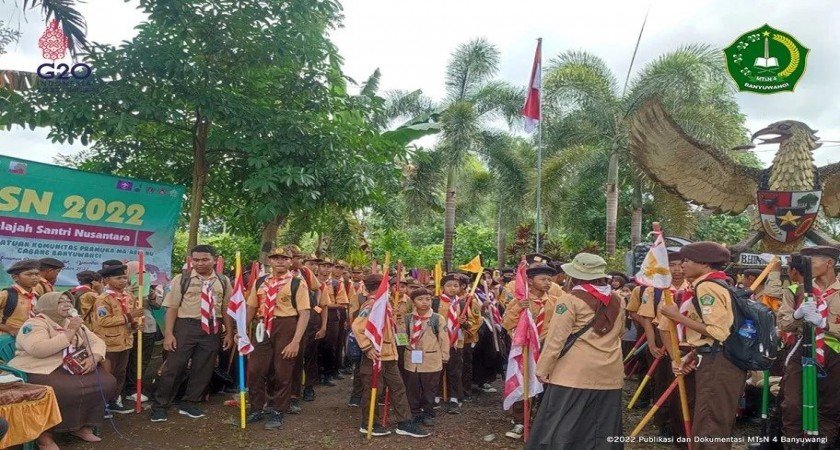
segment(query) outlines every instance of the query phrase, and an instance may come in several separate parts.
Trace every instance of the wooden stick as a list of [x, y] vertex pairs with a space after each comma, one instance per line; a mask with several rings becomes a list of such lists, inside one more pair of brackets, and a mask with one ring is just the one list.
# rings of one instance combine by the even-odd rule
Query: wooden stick
[[[143, 370], [142, 366], [143, 338], [143, 318], [138, 318], [138, 327], [136, 339], [138, 340], [137, 344], [136, 365], [136, 389], [135, 412], [139, 414], [142, 410], [142, 378]], [[143, 309], [143, 287], [145, 267], [144, 264], [144, 253], [141, 249], [138, 253], [138, 292], [137, 307]]]
[[628, 410], [632, 409], [633, 406], [642, 392], [644, 388], [649, 381], [652, 377], [652, 375], [661, 361], [663, 357], [657, 357], [651, 365], [627, 406]]
[[631, 359], [640, 345], [646, 340], [646, 334], [643, 333], [637, 340], [634, 345], [628, 353], [623, 362], [626, 363]]
[[530, 427], [530, 406], [529, 373], [529, 358], [528, 354], [529, 350], [529, 343], [523, 346], [522, 352], [523, 370], [523, 413], [524, 421], [523, 419], [524, 431], [524, 442], [528, 442]]
[[[671, 384], [651, 408], [634, 430], [632, 432], [630, 436], [633, 437], [637, 436], [660, 408], [678, 385], [679, 383], [679, 378], [676, 378]], [[690, 447], [690, 439], [688, 444]]]
[[[688, 401], [687, 392], [683, 375], [676, 375], [676, 380], [679, 390], [681, 411], [683, 416], [683, 422], [686, 435], [688, 440], [687, 445], [689, 450], [692, 450], [692, 439], [690, 413], [688, 405]], [[670, 338], [672, 360], [679, 366], [682, 362], [676, 330], [676, 323], [671, 319], [669, 332]], [[672, 294], [670, 289], [664, 289], [663, 294], [664, 300], [666, 305], [674, 305]]]
[[388, 426], [388, 414], [390, 406], [390, 389], [386, 388], [385, 393], [385, 399], [383, 407], [383, 410], [381, 414], [381, 424], [384, 428]]
[[771, 271], [775, 268], [776, 264], [779, 260], [778, 256], [774, 255], [770, 261], [767, 265], [752, 284], [749, 289], [753, 292], [760, 286]]

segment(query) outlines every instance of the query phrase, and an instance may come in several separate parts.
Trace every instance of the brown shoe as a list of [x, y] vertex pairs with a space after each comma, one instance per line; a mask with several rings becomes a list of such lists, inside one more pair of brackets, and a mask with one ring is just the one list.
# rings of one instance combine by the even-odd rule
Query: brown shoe
[[94, 434], [90, 428], [85, 427], [81, 429], [70, 433], [74, 436], [84, 441], [93, 443], [94, 442], [99, 442], [103, 440]]

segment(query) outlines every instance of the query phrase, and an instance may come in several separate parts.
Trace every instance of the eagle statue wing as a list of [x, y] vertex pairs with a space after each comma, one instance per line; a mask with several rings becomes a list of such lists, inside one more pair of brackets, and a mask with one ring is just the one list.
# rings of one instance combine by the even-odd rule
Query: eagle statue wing
[[755, 202], [761, 171], [738, 164], [721, 151], [693, 139], [668, 115], [660, 101], [655, 98], [646, 102], [633, 116], [630, 126], [630, 151], [636, 162], [648, 175], [665, 189], [687, 201], [698, 204], [720, 213], [739, 214]]
[[821, 167], [818, 170], [823, 191], [822, 195], [821, 204], [826, 215], [830, 217], [836, 217], [840, 216], [840, 162]]

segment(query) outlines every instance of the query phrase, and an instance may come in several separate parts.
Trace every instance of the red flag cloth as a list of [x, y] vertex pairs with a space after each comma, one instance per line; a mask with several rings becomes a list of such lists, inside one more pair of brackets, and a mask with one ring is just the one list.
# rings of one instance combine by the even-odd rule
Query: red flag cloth
[[450, 345], [454, 347], [459, 338], [460, 330], [460, 324], [459, 320], [460, 312], [460, 301], [456, 296], [454, 299], [450, 298], [443, 293], [440, 297], [441, 301], [449, 304], [449, 307], [446, 319], [447, 319], [447, 325], [450, 341]]
[[[377, 352], [381, 352], [384, 333], [386, 326], [392, 326], [392, 319], [390, 311], [390, 302], [388, 301], [390, 288], [388, 274], [386, 273], [374, 295], [375, 300], [371, 306], [367, 321], [365, 327], [364, 333], [370, 340], [373, 347]], [[373, 361], [375, 373], [378, 373], [381, 361], [377, 359]]]
[[514, 296], [517, 300], [522, 301], [527, 300], [529, 296], [528, 282], [526, 273], [527, 267], [527, 263], [523, 260], [519, 265], [516, 272], [515, 277], [514, 292]]
[[236, 325], [238, 338], [237, 347], [240, 354], [245, 355], [249, 354], [253, 349], [247, 333], [248, 326], [246, 309], [247, 305], [243, 280], [240, 264], [237, 259], [236, 278], [234, 284], [233, 291], [227, 306], [227, 314], [234, 319]]
[[[543, 391], [543, 386], [536, 376], [536, 364], [540, 356], [539, 339], [535, 323], [529, 310], [525, 309], [521, 315], [513, 336], [511, 344], [504, 388], [503, 409], [508, 410], [517, 401], [523, 400], [525, 394], [530, 398]], [[525, 364], [528, 364], [529, 393], [524, 393], [524, 386], [523, 377]], [[523, 349], [528, 346], [528, 361], [524, 360]]]
[[521, 112], [525, 119], [525, 130], [530, 133], [536, 129], [541, 118], [541, 101], [540, 97], [541, 81], [541, 49], [542, 39], [539, 39], [536, 50], [525, 104]]

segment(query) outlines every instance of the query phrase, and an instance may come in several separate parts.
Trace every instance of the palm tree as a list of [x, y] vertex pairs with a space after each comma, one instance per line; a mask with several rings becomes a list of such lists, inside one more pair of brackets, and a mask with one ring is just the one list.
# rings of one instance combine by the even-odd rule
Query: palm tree
[[[608, 160], [599, 178], [604, 181], [606, 200], [606, 251], [609, 256], [615, 253], [621, 177], [628, 178], [634, 191], [628, 201], [633, 206], [632, 231], [634, 241], [640, 239], [643, 195], [647, 181], [643, 174], [634, 169], [627, 157], [628, 119], [645, 100], [655, 95], [659, 96], [679, 123], [692, 135], [719, 147], [728, 148], [743, 143], [746, 137], [743, 118], [734, 99], [735, 89], [726, 74], [722, 52], [705, 45], [686, 45], [661, 56], [636, 73], [626, 89], [620, 89], [616, 78], [601, 58], [587, 52], [579, 51], [564, 52], [550, 62], [544, 84], [546, 117], [544, 135], [548, 159], [554, 156], [568, 162], [572, 155], [586, 149], [585, 154], [595, 159]], [[557, 164], [546, 162], [547, 172], [573, 179], [584, 170], [569, 172], [557, 169]], [[565, 195], [588, 195], [574, 190], [567, 183]], [[591, 167], [604, 163], [591, 160], [576, 163]], [[668, 195], [659, 191], [660, 196]]]
[[40, 7], [47, 23], [52, 19], [58, 20], [64, 34], [68, 40], [68, 47], [72, 55], [74, 56], [88, 45], [86, 37], [86, 21], [79, 11], [75, 8], [76, 0], [23, 0], [22, 7], [25, 11], [28, 8], [32, 9]]

